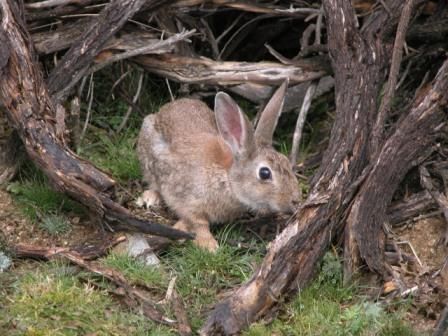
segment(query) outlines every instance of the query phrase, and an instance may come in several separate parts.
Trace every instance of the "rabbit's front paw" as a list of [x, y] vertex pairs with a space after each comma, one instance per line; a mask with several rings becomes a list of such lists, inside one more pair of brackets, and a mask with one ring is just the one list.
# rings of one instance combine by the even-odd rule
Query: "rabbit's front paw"
[[160, 206], [161, 202], [161, 198], [158, 192], [150, 190], [147, 190], [143, 192], [141, 196], [137, 198], [136, 203], [137, 206], [142, 207], [148, 208], [152, 208]]
[[216, 252], [219, 246], [218, 243], [213, 236], [207, 229], [207, 231], [203, 230], [205, 231], [196, 231], [196, 237], [193, 243], [199, 247], [208, 251], [214, 253]]
[[204, 238], [197, 237], [193, 242], [193, 243], [199, 247], [208, 251], [214, 253], [216, 252], [219, 246], [217, 241], [212, 237]]

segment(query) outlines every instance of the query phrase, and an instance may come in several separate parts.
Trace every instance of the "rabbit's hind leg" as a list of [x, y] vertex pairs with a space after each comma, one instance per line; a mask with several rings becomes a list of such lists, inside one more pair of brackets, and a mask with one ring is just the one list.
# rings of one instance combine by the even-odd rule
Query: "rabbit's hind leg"
[[141, 196], [137, 198], [136, 203], [136, 205], [140, 207], [151, 208], [156, 208], [160, 206], [161, 204], [161, 198], [160, 194], [156, 191], [151, 190], [147, 190], [143, 192]]
[[211, 233], [209, 229], [209, 222], [201, 217], [194, 217], [187, 220], [183, 219], [179, 220], [174, 226], [174, 228], [184, 231], [196, 234], [195, 240], [192, 242], [197, 246], [210, 252], [216, 252], [219, 246], [217, 242]]

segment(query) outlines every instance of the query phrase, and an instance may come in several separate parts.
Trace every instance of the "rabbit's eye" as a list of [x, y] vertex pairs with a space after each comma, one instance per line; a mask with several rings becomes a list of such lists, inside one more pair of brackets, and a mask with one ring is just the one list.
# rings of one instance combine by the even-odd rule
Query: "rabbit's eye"
[[270, 169], [267, 167], [261, 167], [259, 170], [259, 178], [262, 180], [268, 180], [272, 178], [272, 174]]

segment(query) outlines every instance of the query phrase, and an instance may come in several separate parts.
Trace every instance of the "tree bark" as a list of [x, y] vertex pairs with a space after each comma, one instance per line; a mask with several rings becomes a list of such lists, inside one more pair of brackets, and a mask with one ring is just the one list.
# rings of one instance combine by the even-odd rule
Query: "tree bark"
[[[359, 255], [366, 262], [370, 269], [384, 274], [384, 243], [382, 227], [386, 219], [386, 210], [399, 184], [410, 169], [423, 161], [433, 150], [432, 145], [440, 134], [440, 128], [446, 116], [443, 110], [448, 101], [448, 61], [446, 61], [437, 74], [430, 88], [425, 92], [424, 96], [415, 100], [409, 112], [398, 121], [396, 128], [383, 146], [381, 152], [374, 161], [369, 174], [359, 191], [350, 211], [347, 221], [344, 276], [347, 280], [360, 265]], [[379, 235], [381, 239], [374, 239]]]
[[12, 1], [4, 0], [0, 2], [1, 16], [0, 43], [2, 47], [0, 51], [0, 99], [11, 122], [18, 132], [24, 144], [27, 154], [48, 177], [51, 183], [59, 190], [66, 193], [86, 206], [100, 218], [115, 228], [134, 230], [175, 238], [192, 237], [189, 234], [158, 224], [145, 221], [135, 217], [128, 210], [111, 200], [116, 183], [113, 179], [87, 162], [78, 157], [74, 153], [67, 149], [61, 134], [56, 132], [56, 121], [52, 116], [56, 115], [55, 107], [49, 95], [41, 73], [36, 65], [30, 39], [18, 14], [19, 10]]

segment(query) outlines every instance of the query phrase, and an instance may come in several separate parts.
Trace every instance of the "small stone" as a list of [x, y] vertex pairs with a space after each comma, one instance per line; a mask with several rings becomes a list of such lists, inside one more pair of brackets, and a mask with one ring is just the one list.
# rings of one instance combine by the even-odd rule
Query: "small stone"
[[4, 272], [6, 270], [11, 266], [12, 262], [12, 261], [4, 252], [0, 251], [0, 272]]

